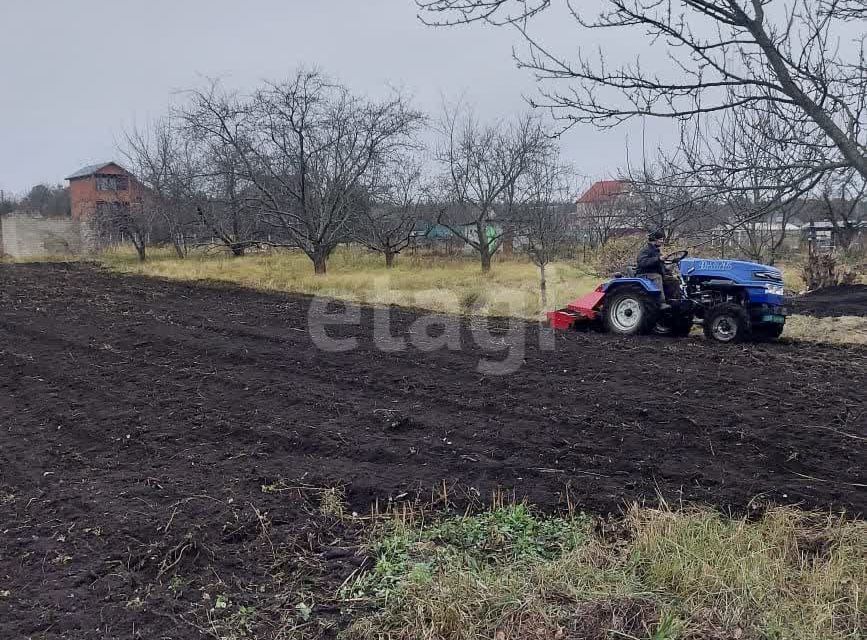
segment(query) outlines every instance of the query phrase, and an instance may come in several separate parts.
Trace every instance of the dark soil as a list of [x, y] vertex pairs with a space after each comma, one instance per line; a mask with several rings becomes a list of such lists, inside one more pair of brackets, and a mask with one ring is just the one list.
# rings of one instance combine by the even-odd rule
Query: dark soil
[[[344, 486], [351, 509], [365, 514], [372, 504], [448, 495], [450, 501], [487, 500], [497, 489], [554, 510], [569, 498], [583, 510], [606, 515], [634, 500], [696, 501], [739, 512], [772, 502], [864, 514], [867, 503], [863, 465], [867, 432], [867, 349], [797, 344], [721, 346], [698, 339], [618, 339], [596, 334], [559, 334], [553, 351], [540, 351], [537, 330], [529, 326], [524, 365], [505, 377], [479, 374], [478, 361], [492, 355], [475, 344], [464, 322], [461, 350], [383, 352], [373, 344], [370, 309], [362, 309], [362, 324], [338, 332], [360, 337], [357, 349], [335, 354], [315, 348], [307, 328], [309, 298], [110, 275], [82, 265], [0, 265], [0, 638], [74, 639], [231, 637], [225, 629], [254, 629], [258, 638], [333, 636], [345, 620], [334, 598], [336, 588], [366, 560], [355, 553], [359, 532], [318, 511], [323, 487]], [[392, 309], [392, 331], [406, 334], [418, 317], [417, 311]], [[314, 604], [312, 622], [306, 622], [303, 604]]]
[[867, 285], [845, 285], [824, 288], [813, 291], [791, 301], [792, 312], [819, 317], [862, 316], [867, 317]]

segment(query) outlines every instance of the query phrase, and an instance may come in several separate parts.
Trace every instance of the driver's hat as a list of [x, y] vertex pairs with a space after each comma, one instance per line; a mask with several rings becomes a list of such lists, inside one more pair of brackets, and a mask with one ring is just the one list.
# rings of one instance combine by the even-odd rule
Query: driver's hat
[[657, 230], [650, 232], [647, 239], [651, 242], [658, 240], [665, 240], [665, 233], [661, 230]]

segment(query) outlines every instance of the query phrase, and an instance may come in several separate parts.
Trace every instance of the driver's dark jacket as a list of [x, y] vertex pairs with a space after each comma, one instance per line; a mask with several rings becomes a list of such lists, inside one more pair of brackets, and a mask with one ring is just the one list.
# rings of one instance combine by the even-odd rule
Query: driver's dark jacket
[[640, 252], [637, 259], [637, 266], [636, 273], [640, 274], [657, 273], [661, 275], [665, 275], [665, 268], [662, 261], [659, 247], [649, 242]]

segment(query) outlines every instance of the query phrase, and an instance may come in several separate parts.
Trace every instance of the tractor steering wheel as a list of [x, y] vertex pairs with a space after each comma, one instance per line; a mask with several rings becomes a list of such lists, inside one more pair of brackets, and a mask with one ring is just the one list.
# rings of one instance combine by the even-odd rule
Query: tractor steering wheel
[[685, 250], [671, 253], [667, 255], [662, 259], [663, 263], [670, 265], [674, 265], [678, 264], [690, 254]]

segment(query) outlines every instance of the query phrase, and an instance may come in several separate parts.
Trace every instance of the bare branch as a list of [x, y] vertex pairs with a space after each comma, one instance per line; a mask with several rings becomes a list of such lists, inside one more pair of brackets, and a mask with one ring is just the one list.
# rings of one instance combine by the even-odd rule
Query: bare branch
[[578, 31], [611, 30], [621, 32], [619, 40], [629, 34], [669, 48], [671, 65], [658, 71], [648, 70], [638, 61], [609, 69], [605, 61], [611, 57], [605, 50], [593, 57], [579, 51], [576, 58], [553, 51], [532, 31], [533, 19], [554, 6], [551, 2], [519, 0], [417, 0], [425, 22], [441, 26], [479, 22], [514, 27], [527, 45], [527, 52], [515, 57], [519, 66], [533, 72], [540, 84], [541, 97], [532, 104], [548, 109], [568, 127], [582, 122], [608, 128], [635, 117], [677, 118], [687, 122], [699, 116], [746, 108], [790, 110], [821, 147], [836, 149], [834, 162], [843, 163], [867, 178], [867, 94], [863, 34], [859, 44], [840, 43], [840, 24], [867, 17], [864, 0], [605, 0], [602, 13], [593, 16], [583, 3], [571, 0], [566, 4]]

